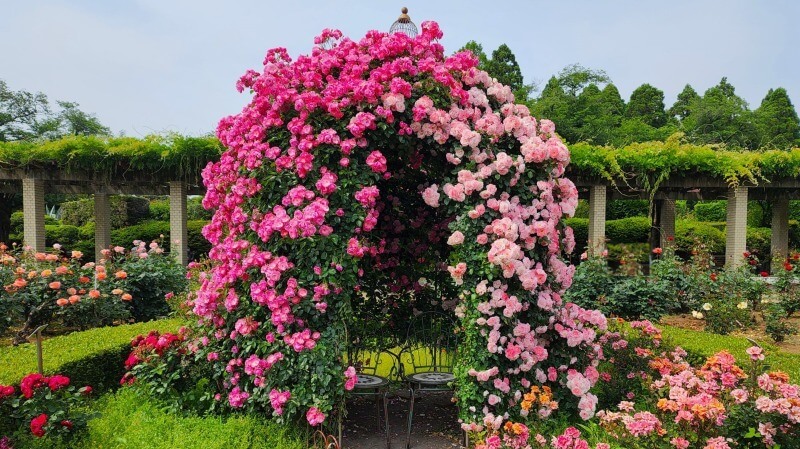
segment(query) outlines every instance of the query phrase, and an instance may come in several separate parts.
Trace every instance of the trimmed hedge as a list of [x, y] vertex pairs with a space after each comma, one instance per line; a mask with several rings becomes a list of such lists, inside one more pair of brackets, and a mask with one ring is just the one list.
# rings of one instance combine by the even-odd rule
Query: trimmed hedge
[[96, 405], [98, 417], [89, 421], [88, 428], [83, 436], [66, 444], [60, 445], [46, 437], [41, 439], [27, 437], [18, 445], [18, 449], [97, 449], [162, 449], [185, 448], [221, 449], [256, 449], [260, 448], [283, 449], [307, 449], [306, 439], [300, 426], [282, 425], [258, 415], [237, 414], [229, 417], [181, 415], [167, 413], [156, 401], [138, 394], [134, 389], [124, 388], [113, 394], [104, 396]]
[[134, 240], [141, 240], [147, 242], [154, 240], [160, 240], [162, 235], [165, 237], [163, 238], [165, 249], [169, 250], [169, 235], [170, 227], [168, 221], [146, 221], [135, 225], [111, 230], [111, 239], [112, 245], [126, 247], [130, 247]]
[[[180, 319], [167, 319], [119, 326], [98, 328], [47, 339], [43, 341], [43, 354], [45, 374], [61, 373], [71, 378], [74, 384], [79, 385], [88, 384], [101, 391], [109, 390], [117, 386], [124, 372], [123, 363], [130, 351], [130, 341], [138, 335], [154, 330], [174, 332], [186, 321]], [[16, 346], [0, 347], [0, 384], [16, 384], [26, 375], [37, 370], [36, 345], [32, 343]]]
[[684, 251], [689, 251], [698, 243], [705, 244], [708, 251], [715, 253], [720, 253], [724, 251], [725, 247], [725, 232], [717, 228], [712, 224], [695, 221], [685, 220], [677, 220], [676, 226], [675, 246], [677, 250]]
[[[725, 349], [733, 354], [740, 364], [749, 364], [749, 357], [744, 351], [753, 345], [744, 337], [718, 335], [705, 332], [686, 329], [665, 325], [658, 325], [662, 330], [665, 337], [669, 338], [672, 342], [693, 353], [708, 357]], [[800, 381], [800, 355], [784, 352], [770, 341], [765, 340], [757, 342], [766, 349], [767, 360], [772, 370], [780, 370], [788, 373], [794, 383]]]
[[[145, 198], [133, 196], [111, 196], [109, 202], [111, 225], [113, 228], [117, 228], [136, 224], [149, 217], [150, 213], [150, 208], [149, 201]], [[85, 198], [78, 200], [65, 202], [61, 204], [61, 223], [67, 225], [82, 226], [95, 221], [94, 204], [93, 198]]]
[[606, 235], [610, 242], [617, 243], [634, 243], [647, 242], [649, 238], [651, 228], [650, 219], [644, 215], [614, 220], [610, 220], [606, 222]]
[[[706, 222], [725, 222], [727, 219], [727, 200], [718, 200], [716, 201], [697, 202], [694, 207], [694, 216], [697, 221]], [[750, 201], [748, 204], [748, 211], [747, 218], [748, 226], [757, 227], [761, 227], [770, 224], [765, 221], [765, 211], [761, 204], [757, 201]]]

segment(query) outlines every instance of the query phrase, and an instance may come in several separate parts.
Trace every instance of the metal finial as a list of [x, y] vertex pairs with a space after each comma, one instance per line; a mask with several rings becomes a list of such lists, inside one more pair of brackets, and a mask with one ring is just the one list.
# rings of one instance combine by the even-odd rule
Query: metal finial
[[404, 7], [401, 10], [401, 14], [398, 19], [394, 22], [390, 28], [389, 33], [392, 34], [397, 33], [401, 33], [405, 34], [409, 37], [412, 38], [416, 37], [418, 33], [418, 29], [416, 25], [412, 22], [410, 17], [408, 14], [408, 8]]

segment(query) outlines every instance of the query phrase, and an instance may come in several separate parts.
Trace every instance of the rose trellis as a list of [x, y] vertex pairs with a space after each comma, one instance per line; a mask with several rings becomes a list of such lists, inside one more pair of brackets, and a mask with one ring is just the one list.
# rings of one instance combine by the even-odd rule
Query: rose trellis
[[[549, 121], [533, 119], [524, 105], [514, 105], [512, 91], [476, 68], [477, 59], [468, 51], [445, 57], [438, 24], [426, 21], [418, 37], [372, 31], [357, 43], [325, 29], [311, 52], [292, 61], [284, 48], [268, 51], [262, 72], [248, 71], [236, 86], [252, 91], [253, 99], [241, 113], [221, 120], [217, 133], [227, 151], [203, 173], [208, 192], [203, 205], [217, 210], [203, 234], [215, 245], [209, 254], [214, 263], [193, 303], [207, 333], [199, 342], [200, 352], [214, 367], [220, 403], [236, 408], [260, 408], [282, 418], [303, 416], [313, 425], [323, 422], [353, 382], [354, 371], [342, 365], [344, 334], [365, 308], [413, 313], [425, 309], [450, 310], [459, 318], [461, 339], [457, 365], [457, 396], [465, 428], [498, 427], [505, 421], [533, 412], [545, 418], [556, 408], [592, 417], [597, 399], [588, 390], [598, 380], [595, 330], [605, 326], [604, 315], [561, 302], [561, 294], [571, 281], [573, 270], [562, 257], [573, 250], [574, 238], [561, 219], [575, 212], [577, 188], [563, 176], [570, 155]], [[519, 406], [534, 385], [551, 386], [553, 399], [532, 408]]]

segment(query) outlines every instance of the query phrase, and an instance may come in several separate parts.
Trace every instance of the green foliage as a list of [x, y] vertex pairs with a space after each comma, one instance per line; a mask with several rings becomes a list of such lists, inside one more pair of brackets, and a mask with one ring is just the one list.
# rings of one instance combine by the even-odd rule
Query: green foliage
[[564, 300], [570, 302], [577, 304], [584, 308], [597, 309], [607, 313], [611, 312], [608, 302], [608, 298], [612, 291], [616, 281], [605, 259], [601, 257], [591, 257], [578, 265], [574, 274], [572, 285], [564, 294]]
[[750, 310], [758, 306], [764, 291], [764, 284], [758, 280], [754, 279], [749, 267], [745, 266], [743, 268], [723, 270], [717, 273], [713, 286], [709, 289], [699, 312], [704, 315], [707, 331], [718, 334], [725, 335], [737, 329], [744, 329], [750, 326], [751, 322]]
[[[110, 198], [109, 205], [112, 228], [119, 228], [125, 226], [129, 226], [138, 223], [150, 215], [150, 205], [146, 198], [135, 196], [119, 196], [115, 195]], [[94, 222], [94, 198], [86, 198], [75, 201], [68, 201], [61, 204], [61, 222], [68, 225], [81, 226]]]
[[753, 149], [757, 147], [758, 139], [752, 113], [743, 99], [735, 94], [734, 88], [724, 76], [718, 85], [708, 89], [701, 98], [695, 101], [691, 108], [691, 114], [682, 121], [684, 129], [689, 137], [695, 142], [702, 144], [711, 144], [716, 143], [725, 144], [733, 147]]
[[755, 123], [758, 130], [760, 148], [768, 148], [787, 149], [797, 145], [800, 138], [800, 120], [794, 107], [785, 89], [778, 88], [769, 90], [759, 107], [754, 112]]
[[725, 233], [709, 224], [700, 222], [684, 220], [678, 220], [676, 223], [676, 228], [675, 245], [676, 249], [687, 252], [690, 251], [699, 243], [703, 244], [708, 251], [712, 253], [719, 253], [723, 251], [725, 247]]
[[150, 201], [150, 206], [149, 208], [150, 212], [149, 219], [156, 221], [169, 221], [170, 212], [169, 199], [155, 199]]
[[[144, 250], [142, 244], [139, 252], [132, 251], [121, 258], [114, 257], [113, 264], [116, 270], [121, 270], [127, 273], [125, 281], [128, 292], [134, 297], [130, 303], [132, 317], [137, 321], [145, 321], [164, 316], [168, 314], [170, 309], [165, 297], [168, 293], [179, 294], [187, 288], [186, 269], [176, 259], [164, 253], [159, 253], [160, 248], [153, 248], [149, 253]], [[141, 254], [148, 254], [145, 258], [140, 257]], [[148, 244], [155, 245], [156, 241]]]
[[765, 323], [765, 332], [776, 342], [783, 342], [788, 335], [796, 335], [798, 331], [797, 327], [790, 323], [787, 319], [789, 314], [780, 303], [771, 303], [764, 308], [762, 313]]
[[203, 220], [208, 221], [212, 219], [213, 212], [205, 209], [202, 205], [202, 197], [192, 197], [187, 200], [187, 218], [189, 221], [196, 220]]
[[133, 241], [138, 240], [149, 242], [155, 240], [161, 240], [168, 241], [170, 228], [168, 221], [146, 221], [135, 225], [118, 229], [111, 230], [111, 237], [112, 245], [116, 246], [129, 247]]
[[[113, 395], [106, 395], [96, 406], [99, 416], [89, 422], [87, 431], [83, 438], [70, 444], [69, 449], [91, 449], [95, 448], [116, 449], [171, 449], [179, 447], [213, 449], [254, 449], [268, 447], [274, 449], [306, 449], [304, 435], [294, 427], [277, 424], [260, 416], [250, 415], [238, 415], [225, 418], [210, 416], [179, 415], [165, 412], [159, 403], [126, 388]], [[65, 449], [65, 446], [56, 446], [49, 442], [28, 440], [17, 449], [35, 449], [44, 448]]]
[[[693, 212], [696, 220], [702, 222], [723, 222], [727, 221], [727, 200], [717, 200], [713, 201], [697, 202], [694, 206]], [[748, 226], [753, 227], [761, 227], [768, 224], [765, 219], [765, 212], [763, 207], [759, 201], [752, 201], [748, 203]]]
[[610, 220], [606, 222], [606, 234], [609, 241], [616, 243], [627, 243], [644, 242], [648, 241], [651, 226], [649, 217], [636, 216], [615, 220]]
[[700, 100], [700, 97], [694, 89], [688, 84], [687, 84], [682, 91], [678, 94], [677, 99], [673, 106], [669, 109], [668, 114], [671, 118], [675, 118], [679, 120], [683, 120], [693, 112], [693, 108], [696, 102]]
[[645, 319], [657, 321], [670, 311], [676, 309], [678, 304], [674, 295], [674, 288], [667, 280], [654, 277], [636, 276], [622, 278], [616, 282], [610, 296], [608, 298], [608, 307], [613, 315], [628, 319]]
[[[46, 374], [61, 373], [68, 376], [78, 384], [90, 384], [97, 388], [107, 389], [117, 385], [124, 372], [122, 363], [130, 350], [130, 341], [136, 336], [154, 329], [161, 331], [176, 331], [184, 322], [178, 319], [156, 321], [100, 328], [49, 338], [43, 341], [44, 368]], [[19, 382], [23, 376], [37, 369], [35, 344], [28, 343], [13, 347], [0, 347], [0, 384], [10, 384]]]
[[579, 250], [587, 247], [588, 243], [588, 232], [589, 218], [570, 218], [565, 220], [565, 224], [573, 229], [573, 231], [576, 243], [576, 249]]
[[0, 80], [0, 142], [27, 140], [35, 138], [41, 135], [41, 125], [42, 118], [50, 113], [48, 98], [40, 92], [34, 93], [23, 91], [12, 91], [4, 80]]
[[128, 172], [132, 170], [145, 172], [163, 176], [172, 180], [181, 180], [192, 183], [199, 183], [201, 171], [210, 160], [218, 159], [222, 148], [217, 139], [210, 137], [186, 137], [177, 135], [159, 136], [152, 135], [141, 139], [126, 137], [65, 137], [59, 140], [42, 142], [18, 142], [0, 143], [0, 165], [6, 168], [40, 169], [56, 169], [68, 173], [78, 173], [100, 182], [116, 178], [121, 178]]
[[643, 84], [637, 88], [632, 92], [630, 100], [625, 111], [625, 117], [630, 118], [638, 118], [645, 124], [656, 129], [667, 124], [667, 117], [664, 104], [664, 92], [648, 84]]

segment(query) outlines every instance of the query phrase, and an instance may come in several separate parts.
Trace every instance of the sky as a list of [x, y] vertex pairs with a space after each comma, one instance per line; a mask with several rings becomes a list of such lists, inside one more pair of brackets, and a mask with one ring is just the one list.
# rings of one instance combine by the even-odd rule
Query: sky
[[324, 28], [337, 28], [355, 40], [371, 29], [387, 30], [405, 5], [414, 23], [435, 19], [445, 34], [442, 42], [449, 54], [474, 39], [489, 53], [503, 42], [513, 50], [526, 81], [542, 84], [568, 64], [579, 63], [586, 67], [605, 70], [626, 100], [636, 87], [647, 82], [665, 91], [667, 108], [688, 82], [701, 94], [725, 76], [754, 110], [770, 88], [785, 87], [796, 106], [800, 101], [800, 0], [562, 0], [538, 1], [402, 0], [394, 3], [383, 0], [279, 0], [0, 0], [0, 77], [13, 90], [42, 91], [52, 100], [75, 101], [115, 132], [133, 136], [170, 132], [197, 136], [213, 132], [220, 118], [239, 112], [250, 96], [236, 92], [235, 81], [249, 68], [260, 70], [267, 49], [284, 46], [293, 56], [310, 52], [314, 38]]

